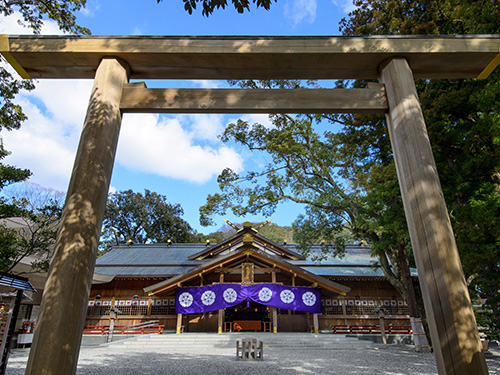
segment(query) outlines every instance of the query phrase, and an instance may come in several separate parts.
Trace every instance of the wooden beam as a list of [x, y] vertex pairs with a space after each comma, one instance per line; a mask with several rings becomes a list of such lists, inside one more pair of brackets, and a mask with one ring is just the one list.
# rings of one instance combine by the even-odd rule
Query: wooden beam
[[131, 67], [132, 79], [358, 79], [378, 79], [378, 67], [382, 62], [395, 56], [403, 56], [408, 60], [416, 78], [472, 78], [491, 70], [496, 66], [490, 64], [499, 53], [499, 37], [495, 35], [439, 36], [384, 36], [350, 37], [308, 36], [192, 36], [66, 36], [15, 35], [3, 37], [0, 43], [0, 51], [32, 78], [92, 78], [103, 56], [115, 56], [128, 62]]
[[150, 89], [132, 86], [124, 87], [120, 108], [125, 113], [385, 113], [388, 109], [384, 86], [380, 84], [370, 84], [369, 88], [355, 89], [212, 89]]
[[486, 375], [488, 372], [478, 333], [465, 278], [463, 272], [446, 206], [441, 188], [433, 155], [411, 70], [406, 60], [402, 58], [395, 58], [381, 66], [381, 79], [385, 83], [389, 102], [388, 127], [412, 245], [414, 252], [438, 370], [440, 375]]
[[[234, 272], [241, 273], [242, 268], [220, 268], [215, 269], [214, 272], [220, 272], [225, 273], [225, 272], [229, 273], [230, 272]], [[264, 272], [268, 273], [273, 272], [281, 272], [281, 270], [276, 268], [266, 267], [268, 268], [255, 268], [254, 272]]]
[[44, 290], [40, 313], [25, 374], [75, 374], [82, 335], [85, 322], [87, 306], [103, 219], [121, 122], [119, 106], [123, 86], [128, 80], [128, 66], [114, 58], [105, 58], [100, 64], [97, 70], [85, 121], [83, 128], [56, 241], [48, 278]]

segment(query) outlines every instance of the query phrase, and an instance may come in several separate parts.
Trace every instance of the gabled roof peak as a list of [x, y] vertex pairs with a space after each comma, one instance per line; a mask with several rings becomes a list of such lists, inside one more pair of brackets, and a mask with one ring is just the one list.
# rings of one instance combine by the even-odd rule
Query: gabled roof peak
[[222, 253], [235, 250], [243, 244], [251, 244], [260, 249], [273, 255], [285, 258], [292, 260], [305, 259], [302, 255], [293, 251], [286, 246], [286, 244], [278, 244], [272, 241], [258, 233], [258, 229], [260, 229], [271, 221], [270, 219], [265, 222], [257, 226], [257, 228], [253, 228], [253, 224], [249, 222], [244, 222], [242, 228], [240, 228], [226, 220], [225, 220], [227, 224], [238, 230], [234, 235], [195, 254], [192, 255], [187, 259], [192, 260], [200, 260], [214, 257]]

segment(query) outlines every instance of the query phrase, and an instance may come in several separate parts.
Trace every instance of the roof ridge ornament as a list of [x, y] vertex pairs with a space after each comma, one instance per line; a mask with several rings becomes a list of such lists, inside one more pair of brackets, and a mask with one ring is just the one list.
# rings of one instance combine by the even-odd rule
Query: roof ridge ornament
[[273, 219], [268, 219], [263, 223], [261, 224], [256, 228], [255, 229], [257, 232], [266, 225], [270, 223], [272, 220]]
[[253, 236], [249, 233], [245, 233], [243, 237], [243, 243], [245, 244], [249, 244], [253, 243]]
[[232, 223], [228, 220], [224, 218], [223, 221], [225, 222], [234, 229], [238, 231], [241, 228], [239, 228], [234, 224]]

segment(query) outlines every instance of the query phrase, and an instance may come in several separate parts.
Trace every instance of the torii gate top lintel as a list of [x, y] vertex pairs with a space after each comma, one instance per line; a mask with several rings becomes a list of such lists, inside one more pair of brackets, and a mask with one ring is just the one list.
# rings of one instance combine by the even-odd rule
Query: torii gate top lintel
[[100, 61], [104, 56], [116, 56], [127, 62], [131, 67], [131, 79], [293, 79], [377, 79], [379, 75], [378, 68], [383, 61], [395, 56], [404, 57], [408, 62], [415, 78], [485, 78], [500, 62], [500, 35], [436, 36], [382, 36], [360, 37], [298, 36], [39, 36], [2, 35], [0, 39], [0, 51], [24, 78], [93, 78]]

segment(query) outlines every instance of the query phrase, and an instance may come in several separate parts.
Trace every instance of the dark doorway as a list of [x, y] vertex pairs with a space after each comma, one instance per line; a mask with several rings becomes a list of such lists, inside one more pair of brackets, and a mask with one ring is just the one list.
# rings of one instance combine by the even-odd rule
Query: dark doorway
[[259, 331], [263, 330], [263, 322], [270, 322], [270, 308], [252, 301], [244, 301], [233, 307], [225, 309], [225, 322], [230, 323], [232, 328], [236, 330], [248, 330], [253, 331], [257, 330]]

